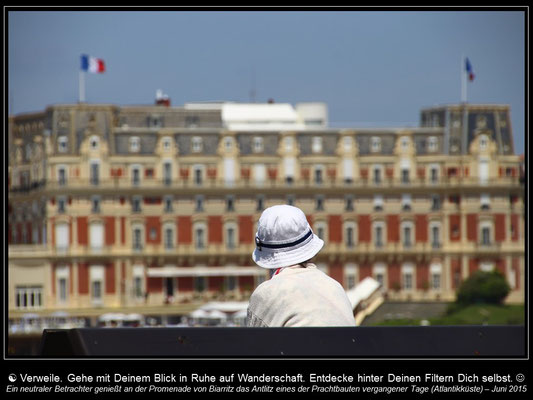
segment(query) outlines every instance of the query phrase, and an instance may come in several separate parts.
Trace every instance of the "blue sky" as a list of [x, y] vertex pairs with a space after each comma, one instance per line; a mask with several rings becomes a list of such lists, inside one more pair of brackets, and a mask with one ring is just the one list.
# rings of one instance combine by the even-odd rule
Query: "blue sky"
[[334, 126], [418, 126], [420, 109], [435, 105], [458, 103], [461, 99], [461, 56], [468, 56], [476, 74], [474, 82], [468, 83], [468, 103], [510, 104], [516, 154], [524, 153], [525, 83], [525, 27], [523, 11], [298, 11], [54, 11], [9, 11], [8, 18], [8, 58], [9, 112], [14, 114], [42, 110], [50, 104], [78, 102], [80, 53], [104, 59], [107, 70], [104, 74], [91, 74], [86, 77], [86, 101], [90, 103], [111, 103], [119, 105], [153, 104], [156, 89], [162, 89], [177, 107], [185, 102], [214, 100], [249, 101], [253, 81], [258, 103], [272, 98], [277, 102], [321, 101], [328, 104], [330, 124]]

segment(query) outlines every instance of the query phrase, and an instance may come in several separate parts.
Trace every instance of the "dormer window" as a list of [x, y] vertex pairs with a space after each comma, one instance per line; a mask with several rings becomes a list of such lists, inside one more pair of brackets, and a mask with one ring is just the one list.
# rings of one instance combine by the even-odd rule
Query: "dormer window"
[[129, 146], [130, 152], [134, 152], [135, 153], [140, 151], [140, 138], [135, 136], [134, 137], [130, 137], [129, 142]]
[[402, 151], [406, 151], [408, 149], [409, 145], [409, 138], [405, 136], [401, 138], [401, 147]]
[[284, 141], [285, 143], [285, 149], [288, 153], [289, 152], [293, 150], [293, 138], [289, 136], [290, 137], [286, 137]]
[[479, 149], [482, 150], [486, 150], [488, 146], [488, 137], [485, 135], [481, 135], [479, 138]]
[[191, 145], [193, 154], [194, 153], [198, 153], [202, 151], [203, 143], [203, 142], [201, 137], [193, 137], [191, 140]]
[[98, 136], [92, 136], [90, 139], [90, 149], [93, 150], [97, 150], [99, 146], [99, 140]]
[[164, 137], [162, 140], [162, 144], [163, 150], [168, 151], [171, 149], [171, 138], [169, 137]]
[[262, 153], [264, 150], [264, 142], [262, 137], [257, 136], [253, 138], [253, 152], [256, 153]]
[[438, 144], [437, 137], [433, 136], [428, 138], [428, 152], [436, 152], [438, 148]]
[[68, 137], [66, 136], [59, 136], [58, 139], [58, 152], [64, 153], [67, 152], [68, 148]]
[[371, 138], [371, 152], [380, 152], [381, 150], [381, 138], [376, 136]]
[[312, 138], [312, 152], [315, 153], [321, 153], [322, 151], [322, 137], [318, 136], [316, 136]]
[[148, 122], [149, 127], [154, 128], [158, 128], [163, 126], [162, 119], [162, 117], [157, 115], [153, 115], [149, 117]]
[[352, 137], [348, 136], [345, 136], [343, 139], [343, 148], [345, 152], [350, 152], [352, 148]]

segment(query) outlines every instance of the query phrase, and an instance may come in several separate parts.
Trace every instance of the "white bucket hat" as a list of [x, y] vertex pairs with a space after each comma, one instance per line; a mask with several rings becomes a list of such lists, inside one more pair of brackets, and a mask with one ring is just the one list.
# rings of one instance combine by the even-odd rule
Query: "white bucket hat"
[[295, 265], [308, 260], [315, 256], [321, 249], [325, 243], [319, 237], [314, 234], [303, 212], [297, 207], [286, 205], [277, 205], [265, 209], [258, 222], [258, 228], [255, 239], [256, 247], [252, 255], [254, 262], [262, 268], [273, 269]]

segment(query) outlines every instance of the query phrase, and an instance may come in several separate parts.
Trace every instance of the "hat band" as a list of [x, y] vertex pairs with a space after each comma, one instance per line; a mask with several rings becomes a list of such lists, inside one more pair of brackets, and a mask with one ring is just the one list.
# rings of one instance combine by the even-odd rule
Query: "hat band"
[[261, 251], [262, 246], [263, 247], [271, 249], [280, 249], [285, 248], [292, 247], [299, 244], [303, 242], [307, 239], [312, 235], [312, 230], [310, 229], [306, 235], [305, 235], [301, 238], [293, 242], [280, 244], [269, 244], [261, 242], [259, 238], [256, 235], [255, 240], [255, 241], [257, 248]]

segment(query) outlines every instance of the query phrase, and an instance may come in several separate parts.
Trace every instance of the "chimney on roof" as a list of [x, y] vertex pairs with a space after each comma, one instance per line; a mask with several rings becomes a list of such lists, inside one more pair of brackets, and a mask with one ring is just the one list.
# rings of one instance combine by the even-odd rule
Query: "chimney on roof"
[[274, 104], [274, 99], [273, 98], [269, 98], [268, 100], [268, 104]]
[[160, 105], [164, 106], [169, 107], [171, 103], [169, 96], [163, 93], [164, 92], [160, 89], [159, 88], [156, 92], [156, 96], [155, 103], [156, 105]]

